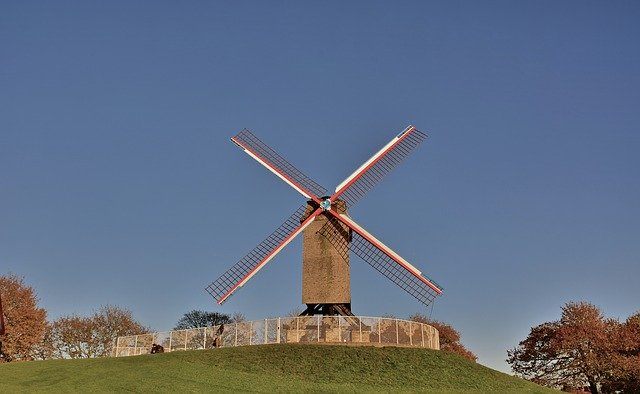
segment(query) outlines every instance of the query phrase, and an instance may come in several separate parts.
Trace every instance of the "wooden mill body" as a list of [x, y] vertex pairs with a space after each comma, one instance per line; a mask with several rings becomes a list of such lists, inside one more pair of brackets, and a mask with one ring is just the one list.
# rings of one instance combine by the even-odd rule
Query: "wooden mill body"
[[[302, 301], [306, 304], [351, 304], [350, 279], [349, 246], [351, 238], [350, 228], [336, 220], [330, 220], [331, 214], [323, 213], [317, 217], [303, 232]], [[342, 200], [337, 200], [331, 205], [331, 209], [346, 215], [346, 205]], [[309, 201], [305, 213], [301, 219], [302, 221], [319, 206], [313, 201]]]

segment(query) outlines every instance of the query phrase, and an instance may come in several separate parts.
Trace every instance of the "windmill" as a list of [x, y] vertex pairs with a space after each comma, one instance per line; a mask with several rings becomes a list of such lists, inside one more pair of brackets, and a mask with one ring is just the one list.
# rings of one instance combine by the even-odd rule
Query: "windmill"
[[427, 136], [410, 125], [337, 186], [333, 195], [328, 195], [327, 190], [301, 172], [246, 129], [230, 139], [241, 149], [305, 197], [308, 201], [300, 207], [279, 227], [268, 237], [206, 288], [219, 304], [223, 303], [236, 291], [243, 286], [299, 234], [303, 231], [303, 262], [302, 301], [308, 307], [301, 315], [340, 315], [351, 316], [350, 271], [349, 253], [352, 252], [423, 304], [428, 305], [442, 292], [442, 288], [407, 261], [359, 225], [348, 215], [347, 210], [357, 202], [412, 151]]

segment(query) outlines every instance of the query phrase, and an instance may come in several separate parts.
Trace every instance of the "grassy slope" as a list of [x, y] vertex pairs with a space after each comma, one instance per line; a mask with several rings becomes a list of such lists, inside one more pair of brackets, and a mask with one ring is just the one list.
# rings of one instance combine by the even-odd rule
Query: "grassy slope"
[[431, 350], [387, 347], [383, 348], [310, 345], [266, 345], [258, 346], [168, 353], [133, 357], [80, 360], [58, 360], [20, 363], [0, 364], [0, 392], [103, 392], [108, 391], [161, 392], [212, 392], [252, 391], [256, 392], [309, 391], [411, 392], [420, 391], [451, 392], [518, 392], [543, 393], [552, 391], [468, 361], [455, 355]]

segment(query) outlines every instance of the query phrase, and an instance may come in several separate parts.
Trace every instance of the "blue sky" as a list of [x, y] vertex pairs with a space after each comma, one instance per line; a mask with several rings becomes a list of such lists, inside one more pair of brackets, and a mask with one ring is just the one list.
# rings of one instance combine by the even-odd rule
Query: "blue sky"
[[425, 308], [355, 257], [352, 263], [352, 305], [356, 314], [408, 316], [416, 311], [453, 324], [482, 364], [508, 372], [505, 352], [526, 336], [531, 326], [558, 318], [564, 302], [585, 300], [600, 306], [608, 316], [623, 319], [640, 308], [640, 154], [640, 45], [640, 7], [637, 2], [248, 2], [2, 2], [0, 15], [0, 274], [15, 272], [35, 288], [51, 319], [71, 313], [86, 314], [106, 303], [129, 307], [138, 319], [158, 330], [168, 330], [189, 309], [244, 313], [250, 319], [282, 315], [300, 306], [301, 242], [294, 242], [223, 306], [217, 306], [203, 288], [263, 239], [304, 201], [302, 197], [239, 150], [228, 138], [245, 127], [330, 190], [409, 123], [430, 135], [414, 153], [349, 212], [355, 220], [446, 288], [432, 310]]

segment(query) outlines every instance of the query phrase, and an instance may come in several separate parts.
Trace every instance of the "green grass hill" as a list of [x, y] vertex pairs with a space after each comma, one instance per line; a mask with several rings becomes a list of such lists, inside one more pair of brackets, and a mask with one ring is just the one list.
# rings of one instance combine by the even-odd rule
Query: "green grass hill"
[[432, 350], [392, 347], [360, 347], [320, 345], [281, 344], [178, 352], [130, 357], [74, 360], [57, 360], [0, 364], [0, 393], [37, 392], [267, 392], [443, 392], [447, 393], [478, 392], [546, 393], [554, 391], [468, 361], [456, 355]]

